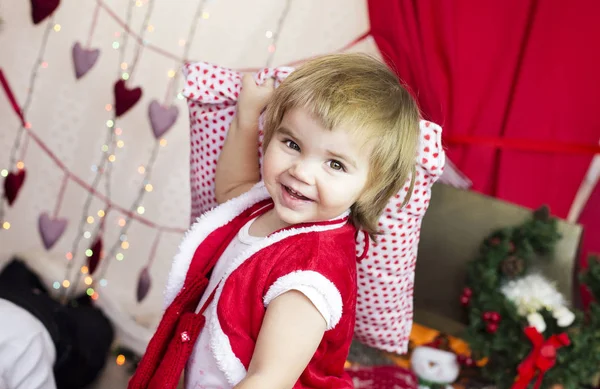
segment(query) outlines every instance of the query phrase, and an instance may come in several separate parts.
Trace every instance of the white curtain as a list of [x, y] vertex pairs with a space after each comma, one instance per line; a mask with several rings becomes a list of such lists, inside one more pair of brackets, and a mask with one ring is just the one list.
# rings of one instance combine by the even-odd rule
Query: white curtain
[[[143, 98], [117, 122], [123, 147], [116, 149], [111, 180], [111, 201], [128, 210], [143, 183], [139, 168], [148, 162], [155, 142], [148, 120], [148, 105], [152, 99], [164, 100], [170, 71], [175, 71], [180, 85], [179, 61], [169, 57], [181, 58], [190, 25], [196, 22], [196, 32], [190, 48], [189, 58], [234, 68], [256, 68], [265, 66], [273, 38], [268, 32], [279, 34], [272, 65], [283, 65], [315, 55], [337, 51], [369, 29], [366, 0], [292, 0], [279, 32], [278, 25], [287, 3], [282, 0], [207, 0], [200, 18], [194, 22], [194, 14], [202, 0], [155, 0], [137, 68], [128, 82], [129, 87], [142, 86]], [[90, 185], [95, 175], [92, 166], [99, 161], [112, 113], [106, 110], [106, 104], [113, 104], [113, 85], [119, 74], [119, 49], [117, 43], [122, 44], [124, 30], [118, 21], [125, 21], [130, 0], [63, 0], [55, 14], [43, 60], [47, 64], [39, 70], [27, 116], [31, 129], [74, 175]], [[71, 250], [87, 194], [81, 186], [70, 179], [58, 215], [69, 220], [66, 232], [49, 252], [44, 249], [38, 230], [38, 216], [45, 211], [53, 213], [64, 173], [38, 144], [30, 140], [23, 161], [27, 173], [26, 180], [13, 206], [6, 209], [5, 220], [10, 223], [10, 229], [0, 229], [0, 264], [17, 255], [25, 259], [43, 278], [46, 284], [56, 293], [52, 285], [65, 279], [66, 253]], [[162, 290], [182, 233], [162, 233], [151, 272], [152, 289], [139, 305], [135, 299], [138, 274], [148, 260], [157, 230], [134, 221], [125, 235], [129, 248], [119, 250], [124, 256], [122, 261], [106, 258], [112, 262], [106, 275], [107, 286], [98, 288], [98, 301], [116, 323], [121, 341], [141, 352], [160, 317], [162, 306]], [[150, 181], [154, 189], [144, 195], [142, 217], [159, 225], [186, 228], [189, 222], [188, 120], [185, 100], [174, 100], [180, 112], [177, 122], [164, 136], [168, 144], [160, 148]], [[30, 75], [38, 54], [48, 19], [38, 25], [32, 24], [30, 1], [3, 0], [0, 4], [0, 16], [3, 20], [0, 32], [0, 64], [20, 103], [25, 102]], [[0, 93], [0, 170], [9, 169], [9, 154], [20, 124], [4, 94]], [[86, 45], [95, 9], [101, 3], [90, 47], [101, 50], [97, 64], [79, 81], [74, 76], [71, 49], [75, 42]], [[106, 250], [119, 239], [121, 213], [114, 210], [107, 215], [103, 239]], [[132, 9], [130, 28], [138, 35], [151, 0], [138, 0]], [[100, 219], [96, 213], [106, 205], [95, 196], [88, 214], [95, 219], [83, 229], [92, 232]], [[92, 243], [91, 238], [83, 238], [74, 257], [76, 271], [86, 262], [84, 252]], [[124, 54], [125, 62], [132, 63], [136, 50], [135, 39], [130, 35]], [[372, 40], [368, 38], [349, 49], [377, 54]], [[104, 178], [97, 189], [105, 195]]]

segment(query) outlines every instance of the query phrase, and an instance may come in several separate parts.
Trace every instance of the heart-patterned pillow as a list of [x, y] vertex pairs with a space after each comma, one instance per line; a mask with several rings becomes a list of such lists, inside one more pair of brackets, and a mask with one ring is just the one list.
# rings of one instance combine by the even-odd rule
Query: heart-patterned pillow
[[[401, 206], [409, 189], [410, 177], [401, 191], [391, 198], [379, 222], [381, 236], [376, 244], [372, 244], [366, 257], [358, 263], [358, 285], [357, 318], [355, 332], [358, 339], [372, 347], [403, 354], [407, 349], [413, 314], [413, 284], [421, 222], [429, 203], [431, 186], [442, 175], [445, 159], [441, 141], [442, 128], [432, 122], [420, 121], [421, 137], [417, 161], [415, 186], [410, 200], [405, 206]], [[185, 84], [183, 94], [188, 100], [190, 123], [190, 175], [192, 212], [191, 217], [192, 222], [203, 213], [217, 205], [214, 191], [216, 164], [230, 124], [235, 113], [235, 106], [241, 87], [241, 73], [206, 63], [195, 63], [184, 66]], [[276, 87], [295, 69], [287, 67], [262, 69], [255, 76], [256, 83], [261, 84], [268, 78], [274, 78]], [[357, 245], [357, 256], [362, 253], [364, 246], [363, 237], [360, 233]], [[257, 149], [260, 157], [263, 132], [261, 128]]]

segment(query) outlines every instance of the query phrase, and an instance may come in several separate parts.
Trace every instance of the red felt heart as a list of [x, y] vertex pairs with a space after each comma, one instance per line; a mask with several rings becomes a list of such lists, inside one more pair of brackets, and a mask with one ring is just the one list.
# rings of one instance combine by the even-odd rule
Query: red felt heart
[[38, 24], [51, 15], [58, 7], [60, 3], [60, 0], [31, 0], [31, 9], [32, 19], [34, 24]]
[[94, 273], [98, 266], [102, 256], [102, 249], [103, 245], [101, 237], [98, 237], [94, 243], [91, 248], [92, 254], [88, 259], [88, 269], [90, 275]]
[[116, 116], [119, 117], [125, 113], [137, 103], [140, 99], [142, 95], [142, 89], [139, 87], [131, 89], [128, 89], [125, 84], [125, 80], [121, 79], [115, 83], [114, 88], [115, 108]]
[[4, 196], [7, 200], [10, 206], [12, 205], [16, 198], [24, 182], [26, 175], [25, 169], [19, 169], [16, 173], [10, 172], [5, 179], [4, 184]]
[[140, 273], [138, 281], [137, 292], [137, 301], [140, 302], [145, 298], [150, 289], [151, 285], [151, 279], [148, 267], [144, 267]]

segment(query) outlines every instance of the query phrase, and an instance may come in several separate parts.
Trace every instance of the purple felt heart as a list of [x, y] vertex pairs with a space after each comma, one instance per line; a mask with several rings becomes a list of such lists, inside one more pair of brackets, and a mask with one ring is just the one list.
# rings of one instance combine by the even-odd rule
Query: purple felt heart
[[145, 298], [151, 286], [151, 279], [148, 267], [144, 267], [140, 273], [139, 276], [137, 288], [137, 301], [140, 302]]
[[72, 52], [73, 61], [75, 72], [76, 78], [78, 79], [84, 76], [94, 65], [99, 58], [100, 50], [98, 49], [83, 49], [78, 41], [73, 45]]
[[52, 218], [45, 212], [39, 216], [38, 221], [38, 228], [45, 248], [48, 250], [59, 240], [66, 228], [68, 220], [64, 218]]
[[170, 129], [176, 121], [178, 116], [178, 108], [175, 106], [166, 107], [160, 104], [157, 100], [153, 100], [149, 106], [148, 113], [153, 133], [156, 139], [160, 138], [160, 137]]
[[140, 87], [129, 89], [126, 87], [125, 80], [121, 79], [115, 83], [114, 87], [115, 107], [115, 113], [117, 117], [121, 116], [125, 113], [138, 102], [142, 95], [142, 90]]

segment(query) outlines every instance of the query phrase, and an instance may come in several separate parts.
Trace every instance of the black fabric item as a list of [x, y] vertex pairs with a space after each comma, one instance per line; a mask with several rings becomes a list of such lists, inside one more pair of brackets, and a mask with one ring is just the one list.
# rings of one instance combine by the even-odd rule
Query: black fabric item
[[98, 309], [93, 306], [88, 296], [84, 295], [70, 301], [65, 305], [60, 304], [49, 295], [38, 276], [21, 261], [16, 258], [6, 266], [0, 274], [0, 298], [10, 301], [28, 311], [39, 320], [47, 329], [56, 348], [56, 360], [54, 368], [55, 381], [58, 389], [81, 389], [93, 382], [103, 368], [112, 343], [114, 338], [114, 330], [106, 316]]

